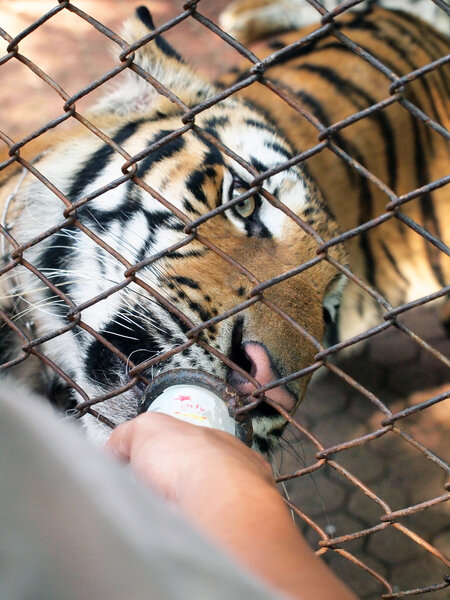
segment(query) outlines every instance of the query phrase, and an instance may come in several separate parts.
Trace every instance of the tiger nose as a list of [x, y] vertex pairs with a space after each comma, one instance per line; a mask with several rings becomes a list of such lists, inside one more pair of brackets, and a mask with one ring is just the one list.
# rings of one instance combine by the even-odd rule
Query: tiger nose
[[[261, 343], [250, 341], [242, 344], [242, 350], [247, 360], [246, 369], [253, 378], [262, 386], [268, 385], [280, 378], [280, 374], [272, 362], [269, 352]], [[296, 402], [296, 397], [283, 386], [279, 386], [265, 392], [265, 396], [271, 399], [287, 411], [290, 412], [295, 408]], [[229, 383], [234, 387], [240, 395], [249, 394], [255, 389], [254, 385], [239, 374], [233, 371], [228, 378]]]

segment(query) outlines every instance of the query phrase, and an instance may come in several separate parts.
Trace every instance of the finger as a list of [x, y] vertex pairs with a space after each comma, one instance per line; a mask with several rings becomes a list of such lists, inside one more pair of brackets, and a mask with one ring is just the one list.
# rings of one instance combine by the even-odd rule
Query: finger
[[132, 439], [134, 428], [134, 420], [131, 420], [115, 428], [105, 445], [104, 444], [105, 449], [112, 453], [117, 458], [121, 460], [128, 461], [130, 460]]
[[144, 440], [154, 439], [156, 435], [163, 431], [167, 432], [167, 428], [175, 428], [182, 429], [184, 425], [188, 425], [188, 429], [195, 426], [185, 424], [170, 416], [159, 413], [144, 413], [122, 424], [115, 428], [105, 445], [106, 449], [111, 452], [118, 458], [122, 460], [129, 461], [133, 454], [133, 449]]

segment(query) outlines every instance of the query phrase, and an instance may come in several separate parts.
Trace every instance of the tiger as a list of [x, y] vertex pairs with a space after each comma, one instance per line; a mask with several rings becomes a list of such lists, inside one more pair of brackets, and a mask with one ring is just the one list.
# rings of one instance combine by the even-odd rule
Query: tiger
[[[449, 246], [450, 242], [450, 196], [448, 187], [443, 186], [399, 207], [400, 215], [420, 225], [441, 244], [438, 249], [401, 221], [393, 218], [383, 221], [390, 194], [397, 197], [449, 175], [449, 66], [445, 65], [424, 77], [406, 84], [405, 97], [442, 126], [445, 135], [436, 132], [396, 102], [332, 134], [331, 139], [341, 150], [377, 177], [387, 188], [387, 192], [356, 172], [353, 167], [328, 148], [307, 160], [308, 168], [342, 231], [347, 231], [380, 216], [381, 223], [347, 241], [351, 271], [369, 285], [393, 306], [399, 306], [440, 290], [449, 284], [450, 278]], [[325, 128], [388, 98], [389, 81], [384, 73], [369, 64], [334, 36], [326, 36], [282, 54], [264, 71], [264, 77], [287, 92]], [[419, 18], [400, 10], [388, 10], [369, 6], [341, 17], [335, 24], [337, 30], [400, 77], [449, 53], [448, 39]], [[237, 39], [246, 44], [266, 37], [256, 50], [261, 60], [317, 30], [317, 24], [298, 31], [296, 10], [302, 3], [295, 0], [285, 0], [280, 3], [269, 0], [239, 0], [231, 3], [221, 17], [223, 26]], [[299, 154], [318, 144], [318, 127], [281, 102], [265, 85], [253, 84], [240, 93], [268, 114]], [[353, 281], [349, 281], [342, 296], [337, 325], [331, 332], [330, 344], [355, 336], [384, 321], [382, 316], [386, 308]], [[223, 84], [228, 86], [249, 76], [244, 68], [223, 77]], [[450, 313], [446, 304], [440, 315], [448, 331]], [[267, 39], [277, 29], [295, 31]], [[428, 9], [431, 2], [419, 3], [420, 11]], [[448, 20], [442, 18], [448, 31]]]
[[[344, 340], [372, 324], [373, 305], [350, 286], [348, 268], [394, 304], [438, 288], [448, 272], [404, 226], [392, 220], [353, 239], [329, 245], [324, 259], [320, 246], [375, 215], [386, 203], [386, 197], [326, 150], [304, 162], [290, 159], [317, 143], [317, 136], [297, 113], [280, 104], [259, 84], [212, 102], [227, 83], [245, 77], [245, 70], [226, 75], [215, 84], [203, 80], [161, 34], [134, 50], [134, 69], [125, 71], [126, 81], [106, 93], [86, 117], [101, 136], [80, 125], [60, 134], [55, 128], [20, 148], [21, 163], [5, 151], [0, 173], [3, 247], [0, 286], [0, 363], [7, 374], [21, 380], [65, 411], [85, 405], [81, 422], [88, 437], [101, 445], [115, 426], [137, 416], [146, 384], [156, 375], [177, 368], [199, 369], [227, 381], [243, 397], [262, 386], [269, 388], [252, 409], [253, 447], [263, 452], [277, 438], [303, 398], [327, 327]], [[387, 94], [389, 81], [354, 55], [337, 47], [334, 38], [326, 37], [272, 65], [265, 74], [289, 89], [327, 125]], [[396, 105], [332, 136], [334, 140], [400, 194], [440, 177], [447, 164], [443, 143]], [[342, 16], [337, 27], [389, 63], [400, 77], [445, 49], [444, 38], [422, 21], [403, 14], [375, 8]], [[433, 72], [423, 81], [407, 84], [413, 100], [444, 122], [444, 75]], [[439, 189], [403, 209], [406, 214], [441, 234], [445, 198]], [[142, 5], [124, 24], [123, 39], [132, 44], [155, 30], [150, 12]], [[229, 6], [227, 21], [239, 20], [239, 8], [250, 5], [259, 36], [269, 32], [258, 9], [269, 2], [239, 2]], [[276, 38], [264, 47], [267, 55], [309, 32], [308, 27]], [[210, 101], [210, 107], [195, 114], [195, 126], [181, 120], [185, 112]], [[401, 135], [407, 144], [400, 161], [396, 155]], [[40, 342], [24, 355], [22, 345], [37, 338]], [[140, 377], [133, 376], [133, 367], [141, 365]], [[162, 93], [148, 79], [171, 91]], [[252, 183], [262, 173], [262, 187]]]

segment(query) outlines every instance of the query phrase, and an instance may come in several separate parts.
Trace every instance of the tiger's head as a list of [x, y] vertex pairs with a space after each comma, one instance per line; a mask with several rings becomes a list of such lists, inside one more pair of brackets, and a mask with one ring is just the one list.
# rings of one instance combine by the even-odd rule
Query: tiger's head
[[[34, 159], [34, 167], [73, 202], [90, 197], [60, 230], [24, 251], [23, 256], [66, 296], [62, 298], [49, 289], [28, 267], [15, 267], [15, 299], [8, 309], [19, 319], [32, 319], [35, 335], [52, 338], [40, 345], [42, 352], [72, 378], [91, 400], [129, 383], [132, 366], [150, 362], [143, 374], [148, 378], [174, 368], [197, 368], [227, 380], [243, 395], [255, 390], [245, 373], [263, 386], [311, 365], [317, 350], [307, 334], [320, 341], [323, 335], [324, 315], [335, 316], [342, 276], [329, 262], [317, 259], [317, 242], [307, 230], [310, 226], [324, 240], [337, 235], [337, 224], [322, 202], [320, 193], [301, 164], [277, 172], [276, 168], [295, 154], [267, 117], [240, 100], [228, 97], [195, 115], [195, 124], [181, 131], [183, 109], [138, 74], [130, 73], [126, 82], [111, 92], [93, 109], [90, 120], [130, 156], [139, 158], [133, 178], [124, 181], [122, 168], [127, 157], [82, 128]], [[190, 108], [213, 97], [219, 91], [203, 81], [160, 36], [136, 51], [134, 61], [137, 71], [148, 73]], [[27, 173], [15, 197], [17, 222], [12, 233], [21, 244], [63, 220], [66, 205], [46, 186]], [[94, 407], [115, 424], [136, 416], [142, 388], [140, 383]], [[262, 402], [252, 413], [256, 445], [260, 445], [286, 422], [274, 408]], [[270, 401], [292, 413], [304, 395], [308, 377], [301, 377], [265, 392]], [[131, 43], [154, 30], [149, 12], [141, 6], [126, 24], [124, 38]], [[82, 418], [90, 436], [102, 442], [111, 430], [88, 413]], [[289, 271], [311, 260], [313, 266], [251, 295], [255, 286]], [[263, 180], [264, 191], [250, 191], [255, 174], [273, 169], [275, 173]], [[51, 333], [68, 325], [67, 313], [79, 315], [82, 323], [56, 337]], [[345, 261], [345, 252], [338, 245], [328, 251], [336, 260]], [[240, 367], [237, 372], [221, 360], [221, 354]], [[210, 324], [192, 337], [192, 329], [212, 320]], [[86, 401], [72, 389], [68, 392], [76, 402]], [[246, 308], [235, 313], [233, 309], [246, 301]], [[202, 221], [202, 216], [213, 211], [218, 213]], [[5, 187], [16, 185], [19, 173]], [[244, 159], [236, 162], [231, 153]], [[112, 352], [109, 343], [121, 352]], [[153, 361], [165, 353], [163, 361]], [[308, 225], [303, 229], [297, 219]]]

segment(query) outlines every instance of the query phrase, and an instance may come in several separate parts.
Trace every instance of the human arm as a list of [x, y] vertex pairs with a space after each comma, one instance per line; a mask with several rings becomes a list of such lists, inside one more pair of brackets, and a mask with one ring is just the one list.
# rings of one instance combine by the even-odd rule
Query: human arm
[[106, 446], [120, 459], [130, 462], [136, 473], [162, 496], [175, 505], [208, 536], [229, 553], [237, 561], [279, 591], [299, 600], [355, 600], [357, 599], [313, 552], [293, 524], [289, 513], [275, 486], [270, 467], [262, 456], [251, 450], [234, 437], [221, 431], [194, 426], [165, 415], [153, 413], [142, 415], [116, 428]]

